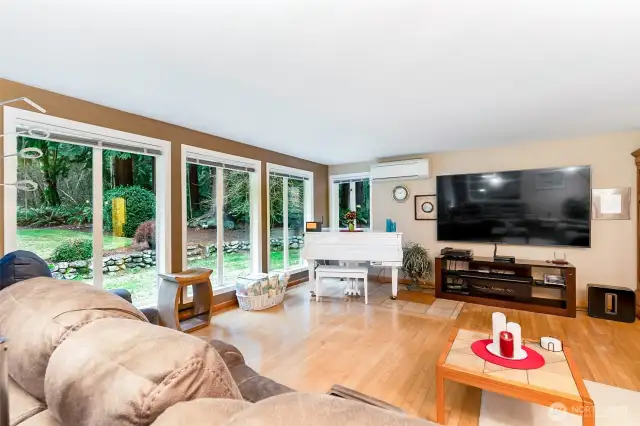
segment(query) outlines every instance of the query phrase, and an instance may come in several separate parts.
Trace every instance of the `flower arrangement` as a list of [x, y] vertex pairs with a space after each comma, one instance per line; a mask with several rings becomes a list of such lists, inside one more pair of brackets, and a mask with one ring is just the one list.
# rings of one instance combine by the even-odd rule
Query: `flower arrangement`
[[348, 221], [349, 231], [355, 231], [355, 227], [356, 211], [347, 211], [344, 216], [344, 219]]

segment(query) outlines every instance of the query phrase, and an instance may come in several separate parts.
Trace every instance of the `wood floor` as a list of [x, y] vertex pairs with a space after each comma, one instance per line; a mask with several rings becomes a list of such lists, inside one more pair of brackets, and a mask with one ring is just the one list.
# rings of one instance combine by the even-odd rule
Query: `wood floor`
[[[640, 392], [640, 322], [626, 324], [594, 319], [582, 312], [574, 319], [467, 304], [456, 320], [416, 315], [386, 306], [372, 306], [357, 302], [345, 302], [343, 298], [327, 298], [319, 303], [309, 300], [309, 285], [302, 285], [287, 294], [283, 305], [261, 312], [246, 312], [236, 309], [220, 313], [213, 318], [212, 325], [193, 334], [220, 339], [235, 345], [245, 354], [246, 363], [264, 375], [300, 391], [327, 392], [333, 384], [341, 384], [393, 404], [412, 414], [435, 421], [435, 363], [452, 327], [456, 326], [490, 332], [491, 313], [497, 310], [504, 312], [510, 320], [521, 323], [524, 337], [529, 338], [551, 335], [563, 339], [571, 346], [584, 379]], [[447, 383], [447, 425], [478, 425], [481, 392], [477, 389], [453, 383]], [[378, 290], [390, 293], [390, 285], [384, 285]]]

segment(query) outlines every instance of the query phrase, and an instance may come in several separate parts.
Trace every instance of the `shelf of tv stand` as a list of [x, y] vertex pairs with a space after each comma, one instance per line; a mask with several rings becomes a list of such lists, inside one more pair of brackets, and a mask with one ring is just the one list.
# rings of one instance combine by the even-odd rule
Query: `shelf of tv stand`
[[[491, 306], [570, 317], [576, 317], [575, 305], [576, 299], [576, 270], [572, 264], [556, 265], [542, 261], [519, 259], [514, 263], [494, 262], [493, 258], [483, 257], [475, 257], [468, 259], [447, 259], [437, 255], [435, 264], [436, 290], [436, 297]], [[517, 296], [497, 294], [480, 294], [476, 291], [467, 293], [456, 290], [447, 290], [446, 276], [457, 276], [465, 280], [479, 280], [484, 284], [496, 282], [496, 287], [500, 282], [504, 287], [529, 286], [533, 288], [551, 288], [559, 290], [560, 297], [556, 298], [547, 298], [531, 296]], [[565, 278], [565, 286], [545, 286], [533, 277], [532, 268], [543, 268], [559, 270]], [[467, 264], [468, 269], [450, 269], [451, 264], [457, 266]], [[492, 272], [479, 272], [473, 268], [489, 268]], [[500, 270], [504, 273], [494, 273]]]

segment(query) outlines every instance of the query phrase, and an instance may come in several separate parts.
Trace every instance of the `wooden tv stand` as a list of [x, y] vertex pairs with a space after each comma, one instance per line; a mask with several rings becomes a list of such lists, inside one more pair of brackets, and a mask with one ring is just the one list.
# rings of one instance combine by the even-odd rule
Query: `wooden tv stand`
[[[437, 256], [435, 260], [435, 297], [479, 304], [570, 317], [576, 317], [576, 270], [572, 264], [557, 265], [543, 261], [516, 259], [516, 263], [496, 262], [491, 257], [475, 257], [468, 259], [456, 259]], [[544, 284], [544, 274], [563, 275], [565, 286]]]

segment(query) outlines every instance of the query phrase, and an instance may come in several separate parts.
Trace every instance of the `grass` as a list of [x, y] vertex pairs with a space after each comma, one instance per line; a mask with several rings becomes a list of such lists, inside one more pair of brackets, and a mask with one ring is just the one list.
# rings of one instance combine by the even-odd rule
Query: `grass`
[[[137, 306], [157, 305], [157, 272], [155, 268], [146, 269], [131, 270], [111, 276], [105, 273], [103, 277], [103, 289], [125, 288], [132, 294], [133, 303]], [[44, 228], [20, 228], [18, 232], [18, 247], [23, 250], [31, 251], [46, 259], [50, 257], [53, 250], [59, 245], [62, 240], [69, 238], [91, 238], [91, 233], [82, 231]], [[249, 271], [251, 266], [249, 253], [245, 252], [224, 254], [225, 284], [234, 284], [237, 277], [241, 274]], [[217, 257], [213, 256], [209, 258], [189, 261], [188, 268], [198, 267], [213, 269], [211, 280], [217, 287]], [[111, 250], [132, 245], [132, 239], [105, 235], [103, 246], [105, 250]], [[270, 255], [271, 271], [284, 270], [284, 251], [272, 251]], [[301, 249], [289, 249], [290, 264], [299, 264]], [[91, 280], [82, 280], [90, 283]]]
[[[45, 259], [49, 259], [54, 249], [65, 239], [78, 238], [85, 238], [92, 239], [92, 234], [89, 232], [52, 228], [19, 228], [17, 231], [17, 248], [33, 252]], [[131, 238], [117, 237], [104, 235], [103, 242], [103, 248], [106, 250], [112, 250], [132, 245], [133, 241]]]

